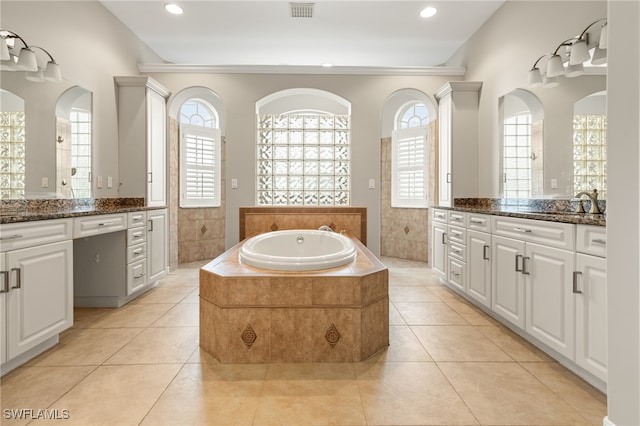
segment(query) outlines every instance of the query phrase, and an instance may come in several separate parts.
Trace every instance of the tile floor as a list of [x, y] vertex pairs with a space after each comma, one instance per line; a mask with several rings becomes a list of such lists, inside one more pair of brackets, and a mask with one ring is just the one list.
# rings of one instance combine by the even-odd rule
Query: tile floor
[[[59, 423], [65, 426], [122, 425], [542, 425], [601, 425], [606, 412], [606, 397], [545, 355], [438, 283], [422, 263], [383, 258], [390, 271], [390, 348], [365, 362], [352, 364], [306, 364], [222, 365], [198, 349], [198, 264], [186, 265], [162, 280], [160, 286], [120, 309], [76, 309], [74, 327], [62, 334], [60, 344], [18, 369], [1, 378], [2, 425]], [[68, 410], [69, 419], [55, 421], [6, 419], [7, 408]]]

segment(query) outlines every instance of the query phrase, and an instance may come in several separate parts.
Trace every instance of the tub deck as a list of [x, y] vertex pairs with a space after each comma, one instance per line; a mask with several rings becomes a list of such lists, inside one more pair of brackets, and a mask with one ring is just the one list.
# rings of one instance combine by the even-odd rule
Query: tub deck
[[389, 344], [388, 325], [388, 270], [361, 242], [354, 238], [358, 252], [356, 260], [344, 266], [314, 271], [270, 271], [237, 262], [241, 242], [200, 269], [200, 346], [223, 363], [327, 362], [359, 362], [386, 348]]

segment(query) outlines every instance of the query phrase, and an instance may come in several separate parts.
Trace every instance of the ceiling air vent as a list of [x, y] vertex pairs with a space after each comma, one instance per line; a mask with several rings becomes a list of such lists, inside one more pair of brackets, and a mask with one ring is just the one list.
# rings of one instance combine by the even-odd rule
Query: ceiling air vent
[[313, 18], [313, 11], [314, 3], [304, 3], [290, 2], [290, 13], [292, 18]]

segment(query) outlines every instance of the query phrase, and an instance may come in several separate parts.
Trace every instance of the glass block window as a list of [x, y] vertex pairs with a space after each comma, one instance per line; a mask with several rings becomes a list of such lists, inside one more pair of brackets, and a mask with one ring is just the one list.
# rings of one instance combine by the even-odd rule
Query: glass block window
[[397, 115], [396, 128], [392, 135], [392, 166], [391, 193], [392, 197], [391, 202], [392, 207], [404, 207], [421, 208], [428, 207], [427, 183], [428, 179], [428, 150], [427, 127], [429, 120], [429, 113], [425, 104], [420, 102], [414, 102], [405, 106]]
[[0, 198], [5, 199], [20, 199], [24, 198], [25, 192], [25, 112], [0, 112]]
[[574, 115], [573, 155], [574, 183], [574, 190], [576, 193], [582, 191], [590, 191], [597, 188], [602, 198], [606, 198], [606, 177], [607, 173], [606, 156], [606, 147], [607, 119], [606, 115]]
[[180, 111], [180, 207], [219, 207], [221, 203], [221, 138], [220, 131], [216, 128], [218, 120], [214, 109], [202, 100], [193, 99], [184, 103]]
[[92, 156], [91, 149], [91, 114], [88, 110], [72, 109], [70, 114], [71, 130], [71, 139], [72, 189], [74, 198], [91, 198], [91, 160]]
[[532, 193], [532, 159], [531, 132], [532, 116], [528, 113], [521, 113], [504, 120], [503, 178], [504, 186], [503, 197], [508, 198], [530, 198]]
[[257, 181], [257, 205], [350, 205], [350, 119], [348, 115], [336, 115], [325, 113], [290, 113], [288, 114], [259, 114], [257, 118], [257, 148], [256, 159]]

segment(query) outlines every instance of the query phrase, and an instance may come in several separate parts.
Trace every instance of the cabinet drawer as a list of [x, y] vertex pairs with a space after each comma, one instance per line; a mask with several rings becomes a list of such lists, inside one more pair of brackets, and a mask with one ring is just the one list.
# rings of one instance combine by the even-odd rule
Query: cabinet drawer
[[493, 234], [512, 238], [528, 242], [532, 242], [553, 247], [561, 248], [567, 250], [575, 250], [575, 225], [571, 224], [541, 221], [537, 220], [522, 219], [498, 216], [493, 216], [491, 225], [493, 230]]
[[463, 293], [465, 290], [465, 263], [449, 257], [448, 279], [449, 283], [461, 290]]
[[491, 233], [491, 216], [483, 214], [467, 213], [467, 228], [483, 232]]
[[466, 248], [464, 245], [458, 244], [451, 242], [449, 245], [449, 255], [454, 257], [462, 261], [466, 261]]
[[127, 265], [127, 294], [128, 296], [146, 285], [146, 260], [141, 260]]
[[146, 241], [146, 227], [140, 227], [127, 230], [127, 246], [131, 246], [136, 245], [142, 243]]
[[463, 245], [466, 244], [466, 229], [454, 226], [449, 226], [449, 231], [448, 236], [449, 241], [456, 242]]
[[440, 222], [445, 223], [447, 222], [447, 211], [445, 210], [433, 209], [432, 212], [432, 220], [436, 222]]
[[457, 211], [448, 211], [448, 223], [450, 224], [459, 226], [464, 227], [466, 226], [466, 213]]
[[131, 263], [136, 261], [141, 260], [146, 258], [146, 246], [145, 242], [140, 244], [134, 245], [127, 248], [127, 263]]
[[8, 251], [61, 241], [72, 239], [72, 219], [56, 219], [54, 220], [47, 220], [6, 224], [0, 225], [0, 252]]
[[118, 214], [112, 214], [92, 216], [77, 218], [74, 219], [73, 237], [75, 238], [91, 236], [124, 230], [127, 228], [127, 218], [126, 213], [122, 213]]
[[145, 211], [141, 211], [139, 212], [129, 212], [127, 215], [128, 224], [128, 228], [132, 228], [146, 225], [146, 213]]
[[576, 241], [576, 251], [581, 253], [590, 254], [601, 257], [606, 257], [606, 246], [607, 242], [606, 227], [602, 226], [577, 225], [576, 230], [577, 234]]

